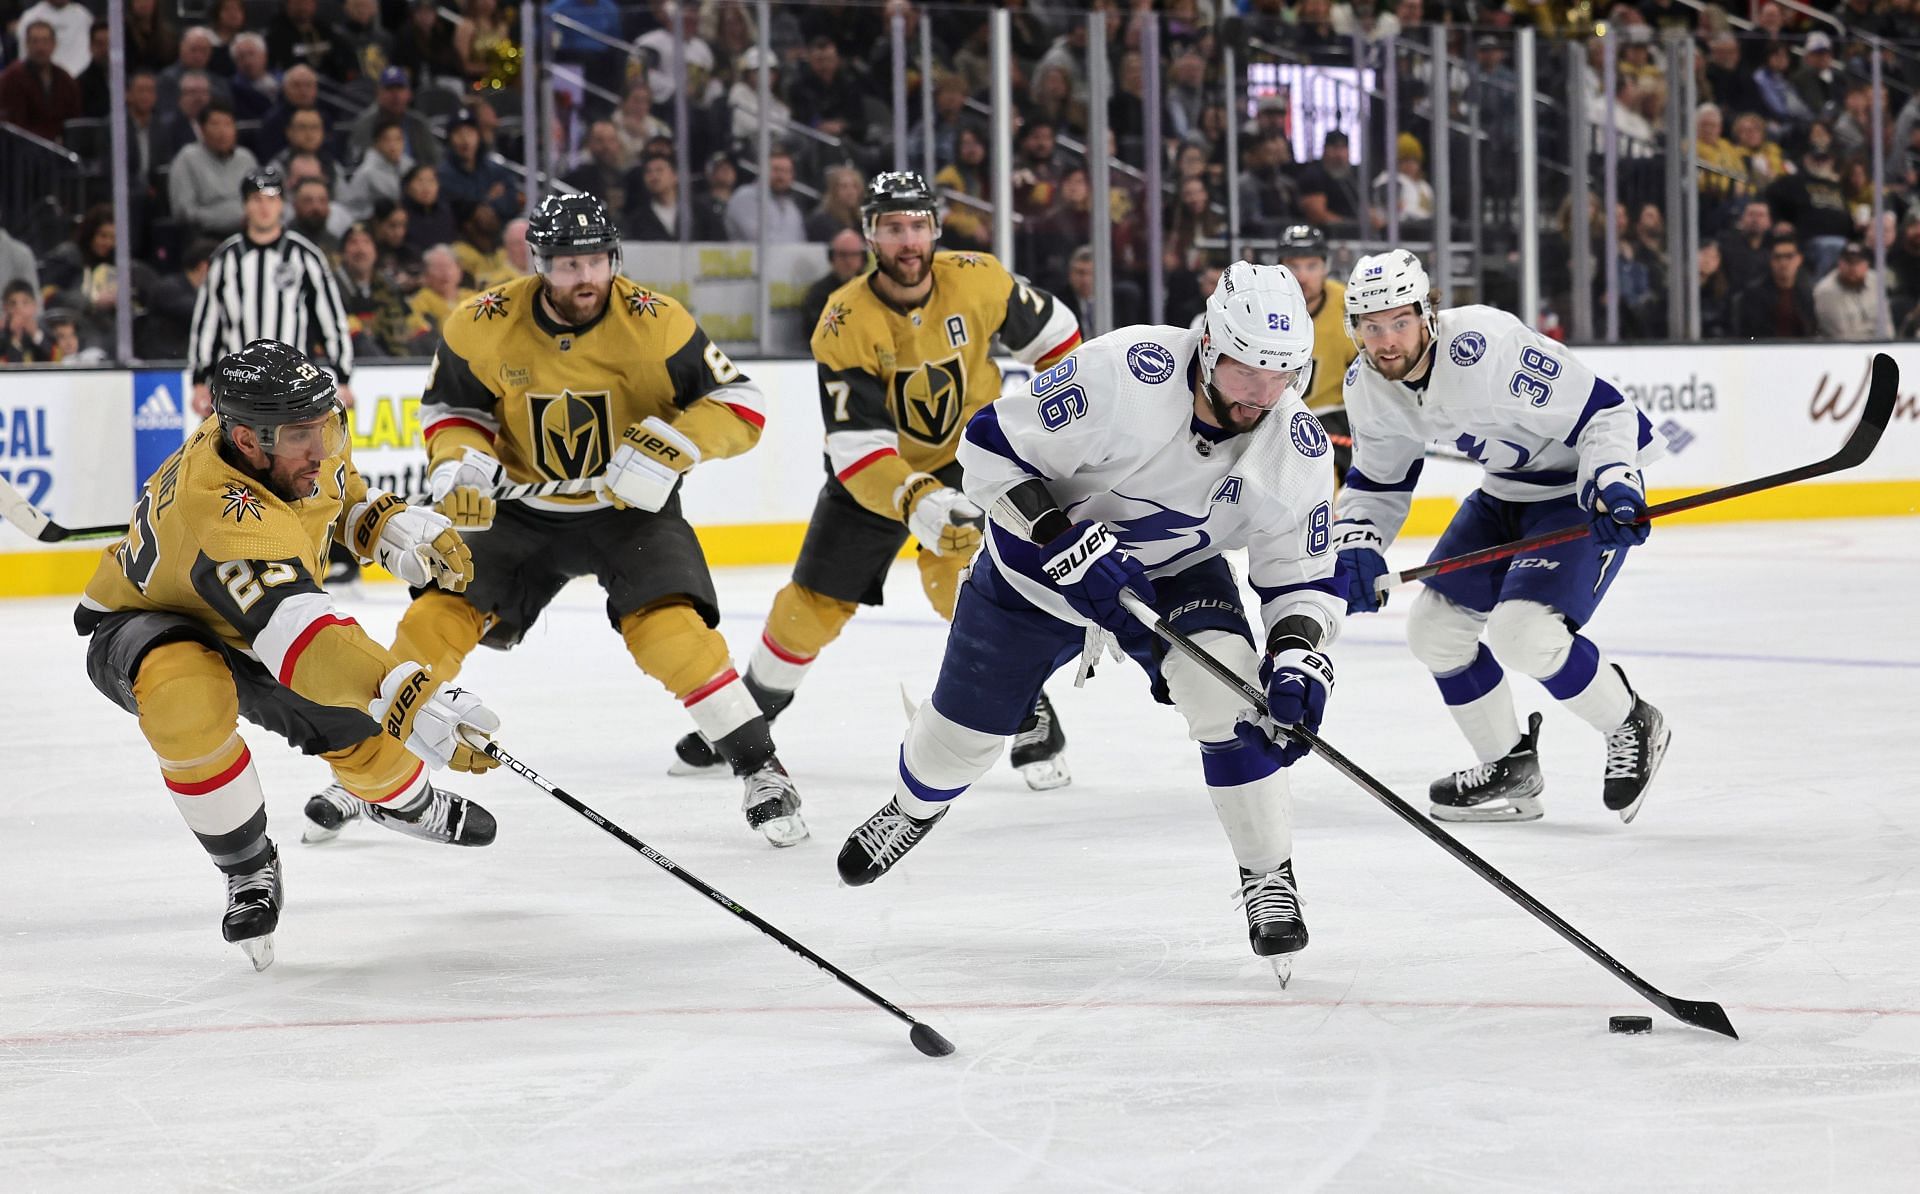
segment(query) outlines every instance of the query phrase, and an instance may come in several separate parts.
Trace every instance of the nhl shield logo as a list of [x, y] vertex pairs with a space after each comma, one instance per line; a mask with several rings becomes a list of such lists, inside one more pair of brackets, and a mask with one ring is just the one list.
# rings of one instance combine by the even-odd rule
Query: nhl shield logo
[[959, 422], [965, 403], [966, 390], [964, 366], [961, 356], [957, 355], [943, 362], [928, 362], [916, 369], [895, 371], [892, 376], [891, 399], [896, 425], [901, 432], [932, 447], [942, 445], [952, 436]]
[[610, 395], [608, 391], [586, 392], [563, 391], [560, 395], [527, 395], [534, 466], [548, 477], [556, 480], [591, 476], [603, 471], [608, 462], [610, 433]]

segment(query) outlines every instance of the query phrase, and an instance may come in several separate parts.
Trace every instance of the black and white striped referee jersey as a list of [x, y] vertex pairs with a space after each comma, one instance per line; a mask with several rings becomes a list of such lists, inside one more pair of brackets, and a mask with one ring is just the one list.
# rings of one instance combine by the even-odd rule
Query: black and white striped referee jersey
[[276, 339], [311, 354], [317, 341], [342, 386], [348, 383], [354, 359], [348, 317], [327, 256], [308, 239], [289, 229], [267, 244], [256, 244], [242, 232], [229, 237], [215, 252], [194, 308], [189, 337], [189, 363], [194, 384], [203, 383], [218, 358], [258, 338]]

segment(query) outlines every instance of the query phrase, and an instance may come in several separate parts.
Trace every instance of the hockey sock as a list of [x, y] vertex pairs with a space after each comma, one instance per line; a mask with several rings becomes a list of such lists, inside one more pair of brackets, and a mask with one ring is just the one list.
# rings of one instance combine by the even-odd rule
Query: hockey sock
[[219, 654], [199, 642], [175, 641], [153, 648], [141, 661], [133, 686], [141, 730], [158, 758], [164, 780], [182, 816], [220, 869], [233, 874], [252, 871], [271, 846], [265, 835], [266, 820], [263, 796], [248, 748], [237, 733], [238, 701], [231, 670]]
[[747, 680], [763, 709], [772, 717], [784, 708], [816, 660], [818, 656], [796, 654], [775, 641], [768, 632], [764, 631], [749, 661]]
[[244, 874], [257, 869], [272, 847], [266, 836], [266, 814], [263, 794], [250, 752], [236, 733], [220, 750], [196, 760], [160, 760], [163, 777], [177, 808], [216, 866], [227, 874]]
[[1610, 731], [1624, 723], [1633, 707], [1633, 696], [1620, 674], [1601, 654], [1592, 642], [1579, 634], [1574, 634], [1566, 663], [1557, 672], [1541, 681], [1547, 690], [1577, 716], [1602, 733]]
[[1504, 757], [1519, 743], [1522, 735], [1515, 712], [1511, 690], [1503, 670], [1485, 645], [1479, 645], [1472, 663], [1458, 672], [1435, 676], [1435, 680], [1452, 716], [1481, 762], [1492, 762]]
[[929, 701], [920, 705], [910, 724], [900, 751], [895, 795], [903, 811], [919, 820], [930, 819], [990, 769], [1001, 753], [1005, 741], [1001, 736], [970, 729], [951, 721]]
[[1260, 875], [1275, 870], [1291, 857], [1292, 814], [1290, 788], [1285, 774], [1271, 756], [1248, 747], [1237, 739], [1202, 743], [1202, 768], [1211, 801], [1240, 867]]
[[397, 659], [417, 661], [427, 668], [436, 680], [450, 681], [458, 675], [464, 660], [480, 642], [485, 629], [485, 615], [460, 596], [429, 589], [414, 600], [403, 615], [398, 627], [392, 649]]

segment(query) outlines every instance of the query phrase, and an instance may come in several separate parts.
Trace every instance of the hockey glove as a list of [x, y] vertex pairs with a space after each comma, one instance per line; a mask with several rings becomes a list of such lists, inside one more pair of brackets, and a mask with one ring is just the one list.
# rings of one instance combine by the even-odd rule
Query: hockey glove
[[406, 661], [389, 673], [381, 683], [378, 697], [368, 705], [368, 712], [388, 735], [403, 743], [406, 748], [433, 769], [448, 768], [468, 772], [481, 772], [498, 766], [498, 760], [469, 744], [462, 734], [463, 730], [490, 737], [501, 726], [498, 717], [470, 692], [435, 681], [422, 666]]
[[350, 510], [347, 521], [352, 549], [362, 560], [373, 560], [411, 588], [423, 588], [431, 582], [452, 593], [464, 590], [476, 575], [470, 551], [445, 515], [428, 508], [412, 507], [393, 494], [370, 489], [365, 499]]
[[929, 473], [914, 473], [894, 492], [895, 507], [900, 517], [923, 547], [937, 555], [968, 558], [977, 551], [982, 541], [985, 516], [981, 509], [958, 490], [943, 484]]
[[1647, 509], [1642, 479], [1638, 471], [1615, 463], [1600, 469], [1584, 488], [1583, 503], [1591, 510], [1592, 536], [1603, 548], [1615, 550], [1643, 544], [1649, 536], [1651, 523], [1638, 521], [1645, 516]]
[[1302, 647], [1290, 647], [1262, 660], [1260, 676], [1266, 691], [1269, 717], [1262, 727], [1278, 746], [1281, 766], [1289, 765], [1308, 753], [1307, 745], [1280, 732], [1287, 727], [1298, 726], [1314, 732], [1318, 731], [1334, 681], [1332, 662], [1322, 653]]
[[605, 485], [617, 507], [630, 507], [656, 513], [665, 506], [681, 476], [701, 460], [700, 451], [693, 441], [655, 415], [628, 426], [604, 475]]
[[1337, 574], [1347, 585], [1347, 609], [1349, 613], [1378, 611], [1385, 603], [1385, 595], [1377, 593], [1377, 581], [1389, 571], [1383, 554], [1384, 540], [1370, 522], [1353, 521], [1336, 524], [1335, 546], [1338, 553]]
[[1083, 520], [1040, 548], [1041, 579], [1060, 594], [1077, 613], [1094, 623], [1121, 636], [1137, 633], [1140, 623], [1119, 603], [1121, 589], [1131, 589], [1137, 597], [1151, 603], [1155, 592], [1143, 566], [1120, 547], [1106, 524]]
[[442, 460], [432, 468], [429, 477], [429, 493], [436, 509], [460, 529], [477, 531], [489, 528], [495, 517], [496, 503], [490, 492], [504, 482], [504, 471], [498, 460], [486, 452], [468, 446], [460, 457]]

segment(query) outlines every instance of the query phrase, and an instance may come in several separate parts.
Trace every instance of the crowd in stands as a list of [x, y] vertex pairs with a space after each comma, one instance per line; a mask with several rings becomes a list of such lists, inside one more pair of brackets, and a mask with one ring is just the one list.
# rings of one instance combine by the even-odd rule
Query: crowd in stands
[[[894, 163], [892, 19], [908, 33], [908, 159], [919, 169], [928, 137], [947, 208], [943, 248], [993, 248], [991, 121], [1011, 126], [1017, 268], [1091, 318], [1093, 189], [1087, 162], [1091, 56], [1107, 60], [1114, 318], [1123, 324], [1148, 317], [1145, 164], [1156, 154], [1163, 181], [1160, 248], [1167, 322], [1191, 320], [1225, 261], [1230, 188], [1251, 250], [1295, 222], [1322, 226], [1345, 256], [1384, 242], [1391, 219], [1404, 243], [1431, 242], [1441, 205], [1428, 172], [1437, 125], [1450, 140], [1452, 239], [1480, 246], [1473, 298], [1514, 306], [1517, 95], [1512, 30], [1540, 30], [1541, 153], [1565, 165], [1564, 103], [1584, 103], [1596, 140], [1609, 122], [1620, 136], [1621, 200], [1606, 214], [1596, 189], [1580, 229], [1561, 169], [1539, 253], [1547, 302], [1562, 316], [1572, 305], [1571, 243], [1583, 235], [1593, 252], [1595, 310], [1607, 305], [1606, 219], [1613, 220], [1622, 337], [1662, 339], [1676, 282], [1665, 230], [1676, 217], [1700, 221], [1699, 304], [1708, 338], [1871, 337], [1883, 298], [1900, 336], [1920, 336], [1920, 0], [1815, 0], [1817, 16], [1765, 0], [1699, 7], [1671, 0], [1576, 5], [1557, 0], [1200, 0], [1010, 3], [1016, 110], [994, 114], [986, 3], [774, 4], [764, 105], [756, 6], [736, 0], [686, 0], [676, 35], [666, 1], [554, 0], [539, 10], [563, 156], [558, 183], [601, 196], [636, 241], [759, 239], [819, 245], [823, 271], [808, 304], [863, 267], [857, 207], [865, 180]], [[125, 0], [125, 106], [113, 111], [105, 7], [96, 0], [0, 0], [0, 121], [79, 154], [87, 168], [83, 201], [58, 214], [53, 237], [10, 210], [0, 241], [7, 361], [99, 360], [114, 351], [114, 309], [124, 285], [134, 305], [136, 356], [181, 358], [188, 312], [212, 248], [242, 225], [241, 180], [265, 165], [282, 172], [288, 223], [333, 258], [363, 360], [430, 352], [441, 319], [464, 295], [524, 269], [520, 13], [499, 0]], [[1376, 117], [1364, 133], [1270, 87], [1230, 112], [1221, 78], [1225, 37], [1245, 64], [1368, 65], [1398, 71], [1396, 136]], [[1669, 212], [1661, 173], [1680, 147], [1669, 144], [1673, 35], [1693, 39], [1697, 108], [1686, 122], [1699, 163], [1696, 211]], [[132, 220], [116, 226], [110, 208], [111, 120], [124, 123]], [[1148, 145], [1143, 16], [1159, 14], [1159, 143]], [[1871, 55], [1879, 53], [1884, 80], [1879, 208], [1873, 202]], [[920, 22], [932, 44], [931, 110], [921, 110]], [[1431, 26], [1445, 25], [1450, 64], [1440, 70], [1424, 56]], [[1239, 174], [1228, 178], [1227, 127], [1238, 121]], [[1477, 177], [1466, 170], [1469, 126], [1479, 129]], [[773, 145], [762, 179], [755, 146], [764, 124]], [[114, 248], [128, 237], [131, 276], [117, 277]], [[1876, 229], [1887, 245], [1885, 273], [1872, 268]], [[1104, 13], [1104, 35], [1089, 36], [1088, 7]], [[1616, 47], [1610, 78], [1596, 21]]]

